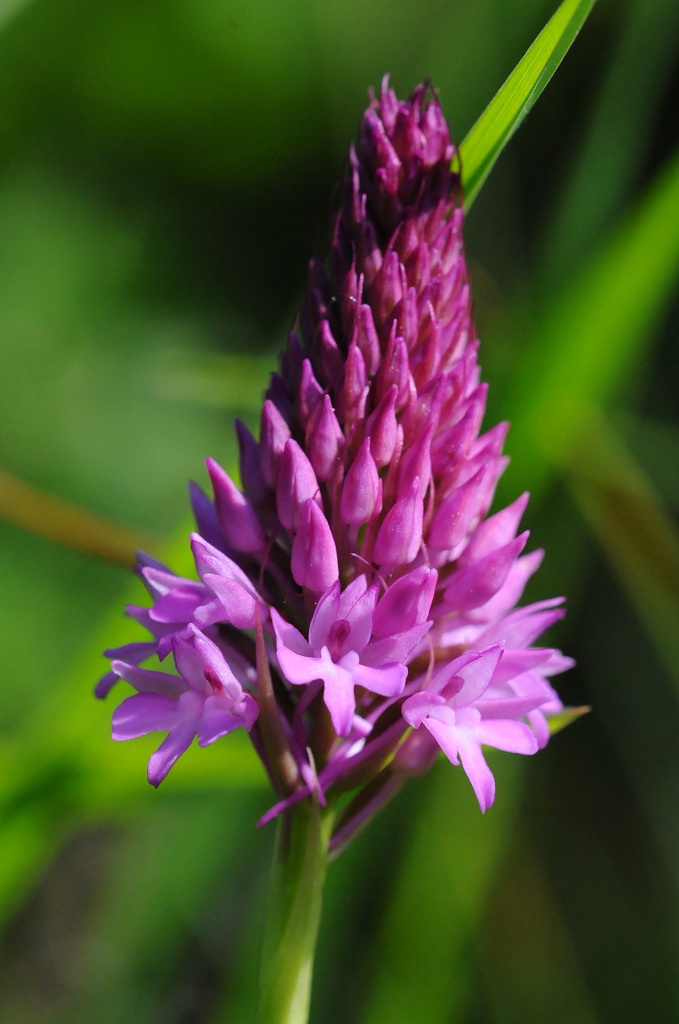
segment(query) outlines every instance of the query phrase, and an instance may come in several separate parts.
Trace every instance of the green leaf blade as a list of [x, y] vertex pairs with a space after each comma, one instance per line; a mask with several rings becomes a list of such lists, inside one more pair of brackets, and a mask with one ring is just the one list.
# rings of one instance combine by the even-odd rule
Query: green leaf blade
[[460, 147], [462, 181], [466, 211], [470, 207], [503, 149], [521, 124], [548, 83], [575, 39], [594, 5], [595, 0], [564, 0], [560, 6], [466, 136]]

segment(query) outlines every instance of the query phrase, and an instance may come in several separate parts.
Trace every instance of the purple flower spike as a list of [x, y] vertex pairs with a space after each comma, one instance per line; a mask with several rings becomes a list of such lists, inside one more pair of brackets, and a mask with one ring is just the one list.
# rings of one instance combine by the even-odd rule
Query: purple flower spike
[[[466, 772], [483, 811], [492, 805], [496, 789], [483, 746], [531, 755], [549, 739], [549, 718], [562, 708], [550, 678], [572, 664], [557, 651], [533, 646], [542, 632], [562, 617], [561, 598], [516, 608], [528, 580], [539, 566], [543, 552], [523, 553], [529, 534], [519, 530], [528, 495], [489, 516], [495, 488], [508, 462], [502, 451], [508, 424], [482, 432], [488, 386], [481, 382], [463, 239], [463, 200], [454, 147], [437, 96], [429, 86], [418, 86], [406, 102], [399, 101], [384, 79], [379, 97], [372, 97], [349, 158], [334, 223], [329, 261], [310, 263], [307, 296], [264, 398], [258, 440], [237, 422], [243, 494], [215, 461], [207, 460], [215, 502], [194, 485], [191, 492], [198, 531], [191, 539], [198, 580], [185, 579], [147, 558], [139, 568], [153, 605], [128, 611], [150, 634], [150, 640], [108, 652], [115, 661], [96, 689], [102, 698], [120, 676], [138, 689], [114, 714], [114, 736], [120, 740], [158, 730], [169, 734], [151, 761], [148, 777], [156, 786], [191, 741], [209, 744], [242, 725], [251, 736], [278, 793], [266, 821], [313, 794], [320, 802], [349, 789], [357, 791], [340, 815], [334, 842], [342, 846], [411, 774], [428, 770], [440, 749]], [[178, 675], [146, 670], [142, 662], [171, 652]]]

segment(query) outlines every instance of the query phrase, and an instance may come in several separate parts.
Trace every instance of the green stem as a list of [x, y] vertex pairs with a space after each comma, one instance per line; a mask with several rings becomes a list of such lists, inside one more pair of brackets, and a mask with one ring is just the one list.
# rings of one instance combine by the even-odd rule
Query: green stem
[[322, 892], [327, 856], [327, 848], [335, 812], [329, 807], [321, 811], [316, 801], [304, 800], [279, 818], [260, 978], [260, 996], [256, 1024], [307, 1024], [314, 954], [321, 914]]

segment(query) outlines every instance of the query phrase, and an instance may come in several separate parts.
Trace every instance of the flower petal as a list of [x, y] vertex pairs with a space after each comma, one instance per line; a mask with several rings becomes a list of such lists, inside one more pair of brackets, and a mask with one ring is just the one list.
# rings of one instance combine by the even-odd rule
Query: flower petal
[[362, 652], [360, 657], [362, 664], [377, 667], [390, 663], [398, 662], [404, 663], [417, 644], [429, 630], [432, 623], [428, 621], [403, 632], [369, 644]]
[[340, 650], [340, 655], [344, 655], [351, 650], [360, 654], [365, 648], [370, 640], [372, 634], [374, 613], [378, 590], [377, 586], [373, 586], [368, 589], [355, 601], [346, 614], [342, 616], [342, 605], [349, 603], [341, 601], [338, 615], [350, 624], [350, 631]]
[[479, 652], [478, 657], [470, 660], [467, 664], [460, 668], [457, 673], [463, 680], [463, 685], [451, 699], [451, 705], [457, 709], [473, 703], [487, 690], [504, 650], [501, 645], [496, 645]]
[[530, 755], [535, 753], [538, 748], [535, 736], [528, 726], [521, 722], [510, 720], [485, 720], [478, 725], [477, 734], [481, 743], [508, 752]]
[[437, 571], [421, 566], [402, 577], [392, 584], [377, 604], [373, 625], [373, 636], [378, 640], [404, 631], [422, 623], [428, 618], [438, 576]]
[[212, 603], [204, 605], [202, 609], [197, 610], [193, 620], [200, 625], [209, 625], [217, 621], [226, 621], [238, 629], [254, 628], [256, 599], [252, 592], [242, 586], [240, 582], [226, 576], [210, 573], [206, 573], [203, 578], [205, 583], [215, 594], [219, 603], [219, 607]]
[[407, 676], [407, 667], [401, 664], [389, 664], [376, 668], [366, 666], [359, 663], [350, 669], [352, 678], [355, 685], [359, 685], [372, 692], [387, 697], [398, 696], [403, 690]]
[[204, 674], [205, 663], [199, 652], [194, 645], [176, 634], [172, 646], [175, 664], [182, 677], [193, 690], [204, 697], [210, 694], [212, 690]]
[[155, 732], [167, 732], [174, 728], [183, 717], [177, 701], [155, 693], [143, 693], [130, 696], [114, 711], [112, 719], [112, 738], [117, 741], [124, 741], [137, 738]]
[[136, 666], [116, 659], [112, 663], [111, 668], [116, 675], [131, 684], [138, 692], [153, 693], [176, 699], [186, 690], [187, 686], [183, 679], [177, 676], [151, 670], [142, 669]]
[[201, 657], [216, 675], [231, 703], [236, 703], [243, 699], [243, 690], [221, 651], [216, 644], [195, 627], [191, 627], [195, 646]]
[[318, 657], [301, 655], [286, 647], [277, 647], [277, 657], [281, 670], [287, 681], [295, 685], [304, 685], [320, 679], [325, 679], [325, 671], [330, 671], [327, 666], [333, 664], [329, 657], [327, 662]]
[[182, 754], [187, 750], [196, 734], [195, 723], [184, 722], [169, 734], [155, 753], [151, 756], [148, 766], [147, 775], [149, 783], [157, 788]]
[[329, 712], [337, 735], [341, 737], [348, 736], [351, 731], [356, 707], [355, 703], [353, 678], [347, 670], [328, 661], [323, 673], [324, 691], [324, 701]]
[[421, 691], [405, 700], [402, 706], [402, 713], [404, 718], [412, 728], [417, 729], [434, 708], [445, 706], [446, 702], [439, 694]]
[[453, 610], [465, 611], [476, 608], [485, 603], [497, 592], [506, 580], [511, 568], [527, 541], [528, 533], [526, 532], [517, 538], [500, 548], [493, 551], [479, 559], [460, 568], [453, 574], [445, 592], [445, 603]]
[[277, 647], [286, 648], [298, 655], [305, 657], [313, 657], [313, 650], [308, 642], [297, 629], [281, 616], [275, 608], [271, 608], [271, 617], [275, 632], [277, 643]]
[[181, 623], [190, 621], [197, 607], [205, 602], [209, 595], [201, 584], [185, 581], [157, 601], [149, 612], [151, 619], [161, 623]]
[[[255, 701], [247, 695], [248, 702], [242, 710], [250, 713], [245, 715], [233, 713], [233, 703], [224, 699], [221, 695], [215, 695], [207, 698], [204, 706], [203, 715], [197, 726], [198, 744], [203, 747], [210, 745], [220, 738], [234, 731], [240, 727], [246, 727], [248, 731], [257, 715], [257, 706]], [[249, 706], [254, 704], [254, 719], [253, 716], [253, 709]]]
[[309, 628], [309, 646], [314, 649], [319, 649], [327, 643], [330, 629], [337, 619], [340, 600], [340, 584], [337, 580], [325, 592], [320, 598], [313, 615]]

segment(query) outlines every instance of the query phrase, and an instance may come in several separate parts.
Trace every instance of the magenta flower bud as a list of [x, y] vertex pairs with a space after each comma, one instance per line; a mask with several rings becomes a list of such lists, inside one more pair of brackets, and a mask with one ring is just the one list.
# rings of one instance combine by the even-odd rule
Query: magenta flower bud
[[394, 384], [397, 388], [396, 410], [401, 411], [407, 403], [410, 394], [409, 387], [410, 374], [408, 354], [404, 340], [393, 335], [389, 341], [383, 362], [377, 376], [376, 398], [379, 402]]
[[385, 259], [374, 280], [371, 292], [371, 304], [373, 308], [376, 324], [380, 330], [396, 306], [402, 300], [407, 288], [407, 283], [404, 270], [396, 252], [391, 252]]
[[[356, 314], [363, 293], [364, 279], [357, 277], [355, 261], [353, 261], [345, 274], [338, 265], [335, 269], [335, 276], [343, 278], [341, 293], [340, 313], [342, 326], [345, 336], [350, 336], [353, 330]], [[333, 255], [338, 255], [337, 238], [334, 238]], [[340, 223], [336, 222], [335, 231], [337, 231]]]
[[403, 337], [409, 352], [419, 344], [419, 313], [417, 293], [413, 287], [407, 289], [401, 302], [394, 310], [392, 317], [397, 326], [397, 333]]
[[413, 251], [405, 258], [403, 253], [399, 253], [406, 269], [406, 278], [409, 286], [420, 286], [422, 282], [428, 282], [432, 275], [432, 265], [429, 245], [424, 241], [419, 241], [416, 233], [413, 238], [415, 245]]
[[428, 534], [428, 546], [433, 549], [452, 551], [462, 542], [467, 535], [478, 510], [478, 491], [486, 471], [482, 467], [471, 479], [450, 493], [440, 504], [432, 520]]
[[342, 374], [344, 367], [344, 359], [334, 338], [328, 321], [324, 319], [321, 323], [319, 341], [319, 358], [324, 377], [329, 384], [333, 384]]
[[370, 438], [366, 438], [356, 458], [348, 470], [343, 487], [340, 508], [341, 519], [345, 524], [358, 526], [368, 522], [375, 511], [380, 485], [377, 467], [371, 453], [371, 445]]
[[189, 496], [198, 532], [212, 545], [219, 548], [225, 546], [226, 541], [218, 521], [214, 505], [202, 489], [192, 480], [189, 484]]
[[365, 361], [361, 352], [356, 344], [352, 343], [349, 348], [345, 369], [344, 392], [344, 408], [346, 414], [356, 407], [368, 382]]
[[263, 477], [260, 460], [260, 451], [257, 442], [248, 429], [240, 420], [236, 419], [235, 423], [239, 449], [239, 463], [240, 475], [244, 491], [250, 502], [255, 508], [263, 505], [270, 493], [270, 489]]
[[389, 463], [394, 451], [398, 434], [398, 424], [395, 412], [396, 403], [398, 396], [398, 388], [395, 384], [391, 386], [368, 419], [366, 425], [366, 434], [371, 438], [371, 450], [377, 466], [381, 468]]
[[438, 436], [432, 448], [431, 456], [435, 472], [444, 472], [446, 467], [454, 460], [466, 457], [469, 453], [478, 431], [480, 423], [475, 406], [470, 405], [460, 420], [451, 428]]
[[358, 309], [355, 328], [351, 340], [357, 345], [363, 356], [367, 372], [371, 377], [377, 372], [381, 359], [381, 352], [379, 340], [370, 305], [362, 304]]
[[285, 389], [288, 394], [294, 394], [300, 385], [302, 368], [304, 358], [304, 354], [296, 334], [293, 330], [289, 337], [289, 344], [288, 351], [281, 354], [280, 359], [280, 373]]
[[340, 464], [344, 447], [344, 436], [337, 418], [333, 409], [330, 397], [326, 394], [317, 406], [307, 429], [307, 445], [312, 465], [318, 479], [324, 482], [333, 478], [337, 471]]
[[401, 459], [398, 489], [399, 494], [407, 493], [416, 477], [420, 482], [422, 492], [426, 493], [431, 477], [431, 459], [430, 455], [431, 443], [434, 431], [433, 423], [421, 435]]
[[386, 130], [386, 126], [374, 110], [370, 109], [366, 113], [361, 130], [361, 141], [365, 154], [376, 171], [381, 188], [393, 199], [397, 196], [399, 182], [399, 178], [402, 166]]
[[525, 546], [528, 536], [527, 532], [502, 547], [489, 553], [476, 561], [469, 563], [455, 574], [445, 591], [444, 600], [449, 607], [464, 611], [476, 608], [490, 600], [505, 582], [514, 563]]
[[422, 544], [423, 504], [422, 488], [419, 478], [414, 478], [409, 491], [396, 502], [386, 515], [375, 541], [374, 558], [378, 565], [385, 567], [407, 566], [416, 557]]
[[261, 427], [259, 444], [260, 462], [263, 477], [267, 485], [273, 488], [276, 482], [276, 475], [277, 463], [291, 435], [290, 429], [277, 408], [269, 399], [264, 402], [261, 420]]
[[316, 594], [322, 593], [338, 579], [339, 574], [337, 550], [330, 527], [323, 513], [313, 500], [308, 500], [302, 511], [301, 522], [292, 547], [291, 566], [292, 577], [299, 586]]
[[437, 433], [441, 420], [441, 411], [444, 399], [444, 383], [439, 375], [419, 390], [413, 377], [414, 391], [404, 417], [404, 431], [408, 446], [414, 444], [421, 435], [429, 429], [433, 430], [433, 437]]
[[212, 459], [208, 457], [206, 464], [213, 488], [217, 518], [227, 543], [236, 551], [252, 554], [261, 553], [265, 544], [265, 535], [254, 511], [246, 497], [236, 486], [225, 471]]
[[318, 482], [311, 463], [296, 441], [289, 439], [278, 461], [276, 487], [276, 503], [279, 520], [286, 529], [294, 533], [299, 528], [302, 510], [308, 500], [312, 499], [320, 504], [320, 494]]
[[284, 421], [288, 424], [294, 421], [295, 412], [294, 405], [286, 390], [284, 382], [278, 373], [273, 372], [270, 377], [269, 386], [265, 393], [265, 399], [271, 402], [273, 406], [277, 409]]
[[356, 247], [363, 269], [363, 276], [365, 284], [365, 290], [369, 288], [373, 281], [383, 262], [382, 254], [377, 241], [375, 230], [370, 220], [366, 218], [366, 204], [364, 200], [361, 204], [361, 217], [356, 223]]
[[438, 575], [436, 571], [422, 566], [394, 582], [389, 588], [378, 604], [373, 622], [373, 636], [379, 639], [389, 635], [408, 630], [425, 622], [428, 616], [434, 596]]
[[460, 559], [460, 564], [465, 565], [482, 557], [498, 549], [513, 540], [529, 500], [529, 495], [526, 491], [514, 503], [485, 521], [477, 529]]
[[324, 393], [314, 374], [310, 361], [305, 359], [302, 366], [298, 398], [299, 413], [302, 425], [306, 426], [313, 412], [323, 397]]

